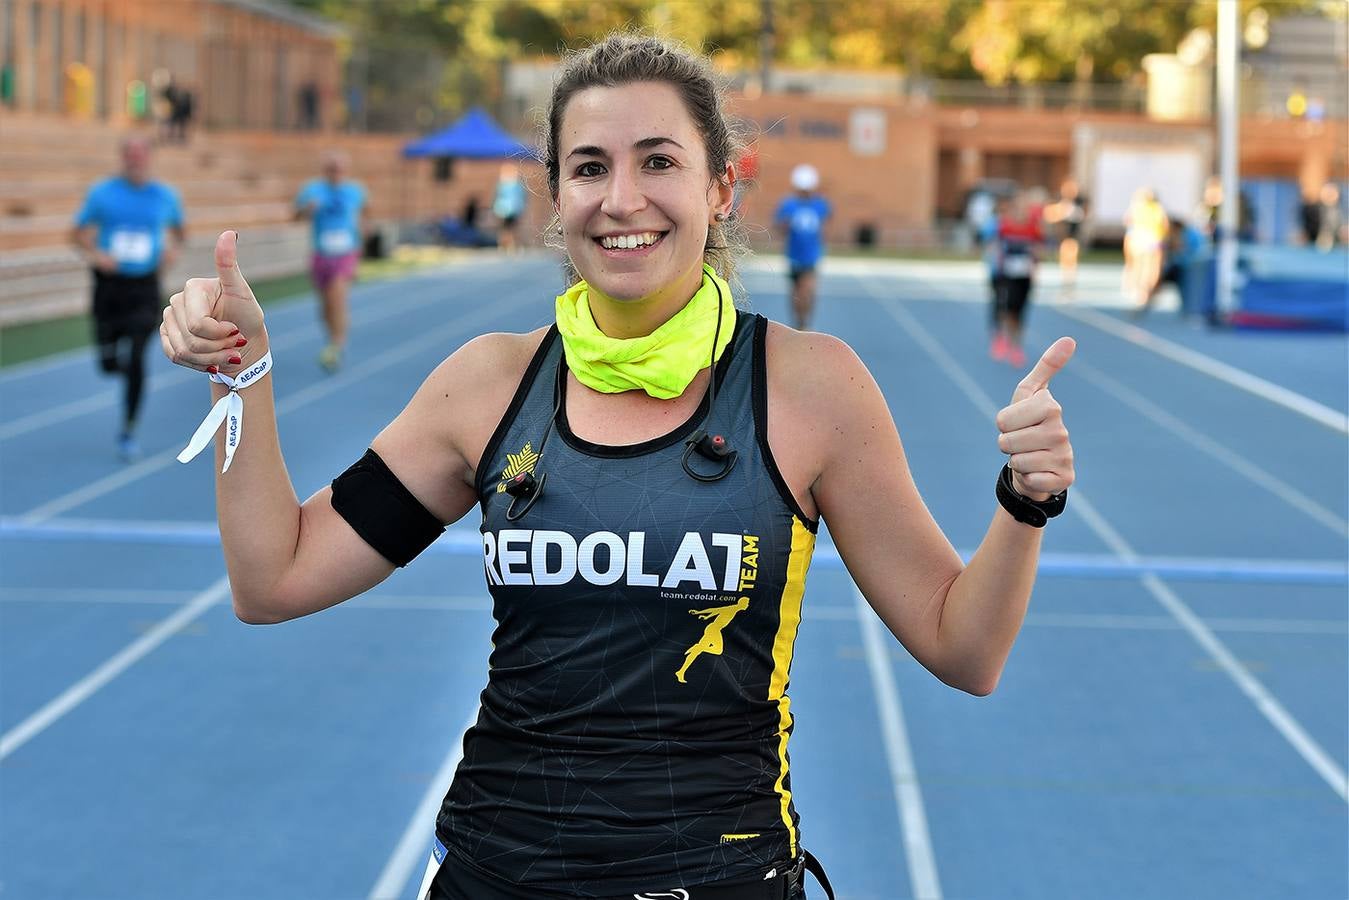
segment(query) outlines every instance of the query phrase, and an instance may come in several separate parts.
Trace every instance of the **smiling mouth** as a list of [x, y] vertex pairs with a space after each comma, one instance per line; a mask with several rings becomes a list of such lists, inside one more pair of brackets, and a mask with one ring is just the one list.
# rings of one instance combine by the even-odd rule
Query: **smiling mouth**
[[594, 238], [595, 242], [607, 251], [634, 252], [647, 249], [660, 243], [667, 232], [661, 231], [652, 231], [625, 235], [603, 236]]

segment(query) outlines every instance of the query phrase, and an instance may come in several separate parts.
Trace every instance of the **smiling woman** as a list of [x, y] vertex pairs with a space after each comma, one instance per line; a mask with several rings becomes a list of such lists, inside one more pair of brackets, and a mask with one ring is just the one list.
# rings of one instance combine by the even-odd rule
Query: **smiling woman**
[[[727, 215], [736, 174], [733, 163], [746, 149], [735, 123], [725, 115], [715, 76], [708, 61], [673, 45], [653, 40], [613, 38], [569, 58], [554, 87], [544, 138], [548, 184], [556, 211], [568, 210], [556, 223], [563, 233], [568, 284], [579, 279], [577, 253], [586, 239], [614, 245], [637, 234], [613, 232], [598, 235], [585, 219], [586, 209], [600, 203], [608, 212], [622, 211], [623, 204], [637, 202], [649, 205], [648, 218], [661, 225], [649, 231], [663, 244], [674, 224], [667, 216], [696, 214], [675, 237], [713, 267], [722, 278], [735, 285], [735, 260], [747, 252]], [[687, 207], [703, 193], [702, 206], [715, 208], [711, 218]], [[627, 112], [630, 103], [653, 113], [635, 121]], [[612, 102], [616, 90], [626, 94], [624, 103]], [[697, 274], [685, 273], [685, 284], [696, 284]]]
[[[173, 299], [160, 332], [173, 361], [217, 375], [213, 394], [223, 399], [240, 372], [263, 371], [247, 389], [248, 441], [231, 444], [230, 470], [217, 475], [218, 514], [236, 612], [246, 622], [279, 622], [317, 612], [367, 590], [412, 559], [475, 505], [480, 508], [485, 570], [496, 622], [487, 688], [435, 826], [436, 849], [418, 896], [424, 900], [657, 897], [691, 900], [803, 900], [805, 871], [823, 872], [803, 848], [786, 748], [795, 724], [787, 691], [808, 566], [821, 516], [862, 594], [912, 655], [947, 684], [980, 695], [993, 690], [1026, 612], [1045, 520], [1061, 511], [1073, 473], [1071, 445], [1047, 383], [1074, 352], [1067, 338], [1051, 346], [998, 417], [1000, 447], [1010, 458], [998, 479], [987, 537], [965, 566], [922, 504], [884, 397], [856, 355], [838, 338], [788, 328], [734, 308], [733, 244], [724, 232], [735, 180], [734, 144], [707, 61], [667, 41], [622, 34], [568, 58], [555, 87], [546, 142], [550, 194], [568, 255], [569, 288], [556, 299], [556, 324], [530, 333], [482, 335], [450, 354], [356, 464], [301, 505], [293, 494], [278, 443], [265, 323], [237, 262], [233, 232], [217, 241], [217, 278], [193, 280]], [[231, 360], [238, 332], [248, 338], [241, 363]]]

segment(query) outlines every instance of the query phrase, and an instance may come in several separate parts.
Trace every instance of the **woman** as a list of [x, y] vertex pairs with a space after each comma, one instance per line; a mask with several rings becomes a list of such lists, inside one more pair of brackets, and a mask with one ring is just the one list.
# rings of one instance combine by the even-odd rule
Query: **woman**
[[1041, 226], [1042, 214], [1025, 191], [1020, 191], [998, 217], [995, 250], [996, 275], [994, 280], [997, 297], [995, 304], [996, 328], [991, 349], [992, 359], [1008, 361], [1014, 367], [1020, 369], [1026, 362], [1022, 336], [1026, 309], [1032, 291], [1038, 248], [1044, 239]]
[[[978, 695], [993, 690], [1028, 603], [1040, 541], [1039, 523], [1057, 511], [1074, 471], [1058, 406], [1043, 385], [1072, 354], [1071, 340], [1055, 344], [999, 417], [1001, 449], [1011, 455], [985, 544], [965, 566], [922, 505], [883, 397], [855, 353], [835, 337], [795, 331], [733, 309], [727, 217], [733, 199], [735, 147], [707, 61], [657, 39], [616, 35], [567, 60], [555, 84], [545, 141], [549, 189], [574, 282], [557, 300], [557, 325], [533, 333], [482, 335], [449, 355], [355, 466], [301, 505], [293, 495], [276, 438], [264, 319], [238, 268], [230, 232], [217, 243], [218, 279], [190, 281], [165, 315], [164, 350], [180, 365], [247, 378], [248, 439], [218, 478], [219, 520], [238, 616], [248, 622], [280, 622], [326, 608], [378, 584], [476, 504], [482, 506], [485, 568], [498, 623], [482, 707], [436, 825], [437, 860], [428, 896], [441, 900], [654, 896], [736, 900], [801, 898], [803, 859], [785, 752], [793, 723], [785, 690], [808, 561], [821, 515], [864, 595], [907, 648], [942, 680]], [[249, 342], [236, 350], [236, 327]]]
[[1059, 200], [1050, 206], [1044, 220], [1059, 227], [1058, 257], [1061, 273], [1061, 288], [1064, 295], [1071, 297], [1075, 282], [1080, 249], [1080, 240], [1086, 216], [1086, 200], [1081, 196], [1076, 180], [1067, 179], [1061, 184]]
[[1162, 272], [1164, 253], [1169, 227], [1169, 217], [1151, 189], [1142, 187], [1135, 192], [1124, 220], [1126, 231], [1124, 242], [1125, 264], [1125, 292], [1134, 303], [1134, 313], [1139, 316], [1145, 311], [1158, 286]]

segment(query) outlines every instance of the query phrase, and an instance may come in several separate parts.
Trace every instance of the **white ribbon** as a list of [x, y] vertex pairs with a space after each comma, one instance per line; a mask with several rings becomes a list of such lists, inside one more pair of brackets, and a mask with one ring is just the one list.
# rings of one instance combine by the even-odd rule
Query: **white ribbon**
[[235, 452], [241, 441], [243, 428], [243, 401], [239, 391], [260, 379], [272, 369], [272, 357], [269, 351], [260, 360], [233, 377], [219, 373], [208, 373], [209, 380], [228, 386], [229, 392], [215, 403], [177, 458], [180, 463], [187, 463], [201, 452], [210, 442], [222, 423], [226, 423], [225, 456], [222, 473], [229, 469]]

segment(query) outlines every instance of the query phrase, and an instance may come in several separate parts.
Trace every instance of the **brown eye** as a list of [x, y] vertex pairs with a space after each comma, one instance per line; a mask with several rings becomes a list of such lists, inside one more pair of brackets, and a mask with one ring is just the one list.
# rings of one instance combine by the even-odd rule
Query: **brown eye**
[[585, 178], [596, 177], [604, 172], [603, 165], [596, 162], [586, 162], [577, 167], [575, 174], [579, 177]]
[[659, 170], [671, 168], [674, 166], [674, 162], [669, 157], [657, 155], [652, 157], [647, 160], [647, 166]]

